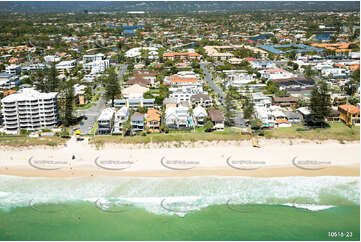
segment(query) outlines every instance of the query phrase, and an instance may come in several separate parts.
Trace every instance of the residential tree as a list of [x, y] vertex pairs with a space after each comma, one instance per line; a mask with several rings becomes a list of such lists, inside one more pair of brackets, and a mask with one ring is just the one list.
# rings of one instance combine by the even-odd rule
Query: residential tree
[[248, 95], [245, 99], [244, 106], [243, 105], [243, 110], [244, 118], [247, 119], [252, 119], [254, 112], [254, 104], [252, 100]]
[[204, 124], [204, 128], [206, 132], [208, 132], [212, 131], [213, 127], [213, 123], [209, 120]]
[[224, 117], [225, 115], [225, 121], [226, 125], [230, 126], [233, 125], [234, 121], [234, 111], [236, 107], [235, 106], [233, 103], [232, 94], [230, 91], [228, 91], [225, 98], [225, 112]]
[[75, 96], [74, 97], [75, 92], [73, 86], [74, 82], [70, 79], [62, 82], [61, 81], [59, 90], [60, 88], [59, 97], [60, 95], [59, 107], [60, 119], [63, 125], [66, 127], [70, 126], [74, 121], [73, 112], [73, 107]]
[[58, 75], [58, 73], [55, 66], [55, 63], [53, 63], [51, 67], [51, 68], [46, 70], [48, 86], [47, 88], [49, 92], [55, 92], [57, 89], [59, 85], [59, 81], [57, 77]]
[[119, 81], [117, 77], [117, 75], [114, 68], [110, 68], [107, 72], [107, 75], [104, 75], [101, 79], [101, 81], [105, 89], [105, 96], [107, 99], [111, 99], [111, 106], [114, 107], [114, 100], [117, 95], [121, 93], [121, 91]]
[[309, 124], [322, 127], [327, 127], [328, 125], [325, 120], [329, 115], [331, 111], [331, 103], [330, 96], [328, 90], [327, 84], [325, 82], [321, 82], [321, 83], [313, 88], [311, 94], [310, 106], [309, 107], [311, 111], [311, 123]]

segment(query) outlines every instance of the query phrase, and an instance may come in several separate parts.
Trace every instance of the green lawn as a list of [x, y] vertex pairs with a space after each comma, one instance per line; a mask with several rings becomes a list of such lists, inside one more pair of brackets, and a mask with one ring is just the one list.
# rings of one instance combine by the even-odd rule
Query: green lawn
[[174, 134], [176, 133], [170, 133], [166, 134], [162, 133], [149, 134], [146, 136], [137, 135], [139, 136], [124, 137], [120, 136], [95, 136], [90, 139], [90, 143], [97, 145], [102, 145], [106, 143], [112, 143], [135, 144], [144, 144], [153, 143], [170, 142], [174, 142], [193, 141], [191, 142], [200, 141], [221, 141], [242, 140], [246, 140], [250, 137], [246, 135], [242, 135], [239, 133], [226, 130], [227, 131], [220, 131], [209, 133], [180, 133]]
[[300, 125], [295, 125], [289, 128], [280, 128], [273, 130], [268, 130], [264, 132], [266, 138], [295, 138], [317, 140], [323, 140], [332, 139], [350, 141], [356, 140], [360, 140], [360, 127], [356, 127], [348, 128], [345, 124], [341, 123], [330, 123], [330, 128], [317, 128], [310, 131], [296, 131], [300, 128], [306, 129], [307, 127]]
[[83, 105], [78, 105], [76, 108], [75, 106], [75, 110], [86, 110], [93, 106], [98, 100], [100, 96], [99, 92], [98, 94], [97, 92], [96, 94], [92, 96], [92, 100], [88, 103]]
[[74, 109], [77, 110], [86, 110], [93, 106], [94, 104], [95, 103], [91, 102], [83, 105], [79, 105]]

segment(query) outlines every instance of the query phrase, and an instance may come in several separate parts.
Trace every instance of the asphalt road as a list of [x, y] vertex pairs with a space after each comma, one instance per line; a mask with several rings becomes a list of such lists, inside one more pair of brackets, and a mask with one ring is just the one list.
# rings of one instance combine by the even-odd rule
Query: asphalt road
[[104, 97], [101, 96], [97, 102], [90, 108], [87, 110], [82, 110], [78, 111], [79, 114], [88, 117], [81, 122], [84, 124], [79, 127], [82, 134], [90, 134], [90, 132], [102, 111], [104, 110], [105, 106], [105, 101]]
[[200, 62], [200, 67], [202, 70], [205, 76], [205, 79], [209, 86], [213, 89], [216, 94], [218, 98], [218, 100], [223, 106], [224, 104], [224, 99], [226, 95], [225, 94], [222, 89], [217, 86], [214, 81], [211, 72], [207, 67], [207, 63], [202, 62], [201, 64]]
[[[207, 63], [204, 63], [204, 62], [200, 64], [200, 66], [205, 76], [205, 78], [210, 87], [211, 87], [219, 98], [218, 99], [218, 100], [224, 107], [225, 103], [225, 97], [226, 95], [221, 88], [216, 85], [213, 79], [211, 72], [207, 67]], [[244, 127], [244, 122], [242, 118], [243, 116], [243, 112], [241, 111], [234, 110], [234, 126], [240, 127]]]

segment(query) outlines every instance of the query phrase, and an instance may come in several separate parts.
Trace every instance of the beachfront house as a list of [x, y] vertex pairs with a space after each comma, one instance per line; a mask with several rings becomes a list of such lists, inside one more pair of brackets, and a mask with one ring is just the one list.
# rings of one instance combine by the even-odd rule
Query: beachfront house
[[212, 122], [214, 126], [213, 125], [213, 129], [218, 130], [223, 130], [224, 128], [224, 118], [222, 114], [219, 110], [215, 109], [210, 109], [209, 112], [210, 119]]
[[170, 128], [177, 129], [192, 128], [194, 124], [193, 119], [190, 113], [189, 114], [189, 109], [188, 107], [180, 106], [176, 107], [172, 105], [173, 106], [167, 106], [167, 108], [165, 112], [165, 124]]
[[116, 134], [122, 133], [123, 124], [128, 121], [130, 113], [129, 108], [124, 106], [123, 106], [115, 113], [114, 128], [113, 133]]
[[149, 109], [146, 115], [147, 123], [146, 125], [150, 132], [154, 132], [159, 131], [161, 122], [161, 111], [154, 109]]
[[135, 112], [131, 117], [131, 124], [132, 132], [139, 132], [144, 130], [145, 124], [145, 120], [144, 122], [145, 117], [144, 114], [137, 112]]
[[350, 104], [346, 104], [338, 106], [338, 110], [340, 114], [340, 118], [346, 125], [351, 126], [355, 125], [358, 126], [360, 125], [360, 108]]
[[288, 111], [284, 111], [285, 114], [289, 123], [292, 124], [297, 124], [301, 123], [302, 119], [302, 115], [300, 113], [296, 112]]
[[267, 107], [261, 106], [255, 106], [255, 114], [256, 118], [257, 118], [262, 121], [263, 125], [263, 127], [268, 128], [274, 128], [275, 126], [275, 119], [273, 115], [271, 110]]
[[274, 109], [273, 111], [272, 109], [272, 114], [275, 120], [275, 127], [290, 127], [292, 126], [290, 122], [289, 122], [286, 114], [280, 109]]
[[114, 121], [114, 116], [115, 112], [113, 108], [105, 108], [100, 115], [97, 120], [98, 126], [97, 133], [100, 134], [111, 134], [113, 129]]
[[199, 127], [199, 126], [203, 126], [206, 120], [207, 116], [207, 112], [205, 108], [199, 105], [193, 110], [194, 121], [195, 119], [195, 125]]

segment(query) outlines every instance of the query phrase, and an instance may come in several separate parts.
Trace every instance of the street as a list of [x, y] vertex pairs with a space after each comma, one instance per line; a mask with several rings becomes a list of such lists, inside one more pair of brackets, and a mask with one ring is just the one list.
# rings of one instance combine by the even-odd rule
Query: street
[[205, 76], [205, 78], [209, 86], [213, 89], [216, 94], [218, 98], [218, 100], [223, 106], [224, 104], [224, 100], [226, 95], [225, 94], [221, 88], [220, 88], [214, 83], [213, 78], [211, 73], [208, 69], [207, 67], [207, 63], [203, 62], [199, 64]]
[[[225, 98], [226, 94], [224, 93], [222, 89], [217, 86], [214, 81], [211, 73], [208, 69], [207, 67], [207, 63], [203, 62], [199, 64], [205, 76], [205, 78], [210, 87], [213, 89], [216, 94], [218, 98], [218, 100], [221, 104], [223, 107], [225, 104]], [[244, 127], [244, 120], [242, 119], [243, 115], [243, 112], [241, 111], [234, 110], [234, 126], [243, 127]]]
[[[90, 108], [86, 110], [79, 110], [77, 111], [79, 115], [86, 116], [87, 118], [82, 121], [83, 125], [79, 127], [82, 134], [90, 134], [90, 132], [94, 126], [97, 120], [101, 113], [105, 108], [106, 101], [104, 97], [103, 98], [103, 93], [100, 92], [100, 97], [98, 101]], [[122, 79], [124, 74], [127, 69], [127, 65], [123, 64], [119, 65], [116, 66], [119, 66], [118, 73], [118, 79], [122, 84]]]

